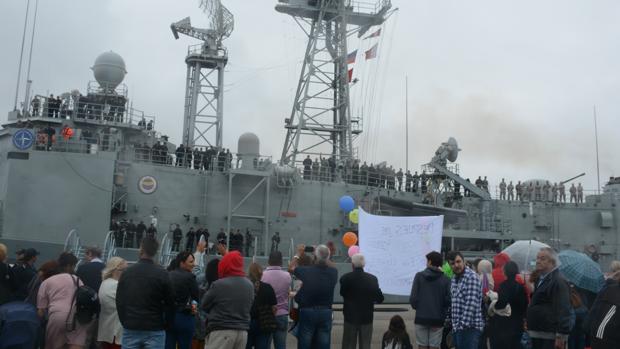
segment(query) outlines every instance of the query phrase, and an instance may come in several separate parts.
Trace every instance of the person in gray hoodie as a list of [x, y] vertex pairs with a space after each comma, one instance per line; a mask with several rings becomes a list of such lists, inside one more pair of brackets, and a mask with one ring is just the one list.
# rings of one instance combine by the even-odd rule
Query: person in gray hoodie
[[443, 259], [440, 253], [433, 251], [426, 255], [427, 261], [427, 268], [415, 275], [410, 296], [410, 304], [415, 311], [416, 309], [415, 326], [416, 341], [419, 349], [436, 349], [440, 347], [441, 343], [444, 322], [447, 316], [451, 298], [450, 291], [450, 279], [444, 275], [441, 269]]
[[205, 340], [205, 348], [231, 349], [242, 349], [246, 347], [247, 333], [250, 323], [250, 312], [254, 298], [254, 286], [245, 275], [243, 264], [243, 258], [238, 251], [232, 251], [225, 254], [218, 266], [218, 273], [219, 279], [213, 283], [202, 299], [201, 308], [207, 312], [207, 336]]

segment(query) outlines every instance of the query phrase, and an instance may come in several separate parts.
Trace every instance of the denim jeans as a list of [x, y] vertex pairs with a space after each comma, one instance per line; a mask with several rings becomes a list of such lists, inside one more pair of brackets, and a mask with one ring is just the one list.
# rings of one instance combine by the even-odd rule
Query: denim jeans
[[468, 328], [470, 329], [466, 329], [455, 331], [453, 336], [455, 347], [459, 349], [478, 349], [479, 340], [482, 332], [478, 329], [474, 329]]
[[272, 333], [261, 333], [257, 319], [252, 319], [250, 323], [250, 328], [248, 331], [246, 347], [244, 348], [249, 349], [253, 348], [260, 349], [269, 349], [271, 346], [271, 337]]
[[176, 349], [178, 343], [178, 349], [190, 349], [193, 336], [195, 329], [195, 317], [190, 314], [182, 312], [176, 312], [172, 326], [169, 330], [166, 331], [166, 349]]
[[276, 321], [278, 325], [276, 332], [273, 333], [273, 341], [275, 349], [286, 349], [286, 342], [288, 330], [288, 315], [281, 315], [276, 317]]
[[123, 329], [122, 342], [122, 349], [165, 349], [165, 340], [166, 336], [165, 331], [146, 331]]
[[330, 348], [331, 344], [332, 312], [331, 308], [301, 308], [299, 312], [299, 318], [298, 349], [325, 348]]

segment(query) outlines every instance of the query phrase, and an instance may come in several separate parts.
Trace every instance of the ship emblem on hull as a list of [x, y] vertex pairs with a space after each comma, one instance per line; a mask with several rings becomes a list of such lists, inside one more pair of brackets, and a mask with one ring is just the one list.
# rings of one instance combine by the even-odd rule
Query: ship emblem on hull
[[150, 194], [154, 193], [157, 189], [158, 185], [157, 180], [152, 176], [144, 176], [139, 179], [138, 184], [138, 189], [144, 194]]
[[25, 150], [31, 147], [34, 141], [34, 137], [33, 133], [29, 130], [25, 129], [21, 129], [14, 133], [12, 140], [14, 145], [14, 146], [20, 150]]

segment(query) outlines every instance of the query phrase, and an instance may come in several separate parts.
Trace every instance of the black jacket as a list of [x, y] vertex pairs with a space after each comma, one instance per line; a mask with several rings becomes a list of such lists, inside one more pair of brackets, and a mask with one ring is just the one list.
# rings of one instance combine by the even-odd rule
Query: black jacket
[[12, 273], [10, 268], [8, 264], [0, 261], [0, 305], [2, 305], [11, 301], [12, 301], [13, 284], [12, 283]]
[[102, 262], [96, 261], [94, 262], [90, 262], [80, 265], [77, 270], [76, 274], [84, 283], [87, 286], [98, 292], [102, 281], [102, 272], [106, 265]]
[[150, 259], [140, 259], [137, 263], [129, 267], [122, 274], [118, 284], [116, 296], [116, 305], [120, 321], [124, 328], [132, 330], [155, 331], [164, 330], [173, 320], [175, 310], [172, 286], [168, 274], [161, 266], [157, 265]]
[[599, 294], [593, 304], [590, 312], [585, 321], [584, 325], [586, 332], [590, 334], [591, 339], [592, 349], [615, 349], [620, 348], [620, 331], [617, 330], [620, 328], [620, 305], [620, 285], [616, 282], [608, 282], [605, 288]]
[[441, 270], [432, 268], [427, 268], [423, 271], [419, 272], [415, 275], [410, 296], [410, 303], [412, 308], [416, 310], [415, 324], [427, 326], [443, 326], [451, 302], [450, 285], [450, 280], [445, 276]]
[[496, 310], [505, 309], [507, 305], [510, 305], [511, 311], [511, 315], [508, 317], [496, 315], [492, 316], [489, 320], [490, 329], [489, 334], [491, 337], [496, 336], [500, 338], [512, 337], [523, 332], [523, 322], [527, 308], [527, 298], [524, 287], [514, 279], [502, 281], [498, 293], [498, 300], [495, 305]]
[[344, 313], [344, 321], [351, 324], [358, 325], [369, 324], [373, 322], [374, 303], [383, 303], [384, 296], [378, 284], [378, 280], [374, 275], [364, 272], [362, 268], [355, 268], [353, 271], [344, 275], [340, 279], [340, 294], [343, 298], [344, 302], [343, 315]]
[[200, 300], [199, 295], [199, 290], [195, 275], [188, 271], [180, 269], [175, 269], [168, 274], [172, 285], [174, 295], [174, 299], [176, 311], [188, 311], [187, 305], [191, 305], [192, 300], [197, 302]]
[[545, 276], [536, 287], [532, 296], [530, 304], [527, 310], [527, 323], [528, 331], [545, 332], [568, 335], [571, 329], [570, 298], [569, 287], [567, 283], [560, 274], [557, 268]]
[[13, 295], [15, 301], [24, 301], [27, 297], [29, 292], [28, 287], [31, 281], [36, 275], [36, 269], [32, 266], [28, 264], [15, 264], [11, 270], [12, 276], [12, 280], [14, 291]]

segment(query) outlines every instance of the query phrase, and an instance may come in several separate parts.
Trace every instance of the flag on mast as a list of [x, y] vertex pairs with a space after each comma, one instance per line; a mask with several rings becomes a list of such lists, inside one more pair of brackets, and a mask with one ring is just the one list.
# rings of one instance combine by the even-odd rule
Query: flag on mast
[[355, 50], [347, 55], [347, 64], [351, 64], [355, 63], [357, 54], [357, 50]]
[[370, 49], [365, 52], [365, 59], [367, 60], [371, 59], [376, 58], [378, 49], [378, 43], [377, 43], [370, 48]]
[[353, 68], [352, 68], [348, 70], [348, 82], [351, 83], [352, 79], [353, 72]]
[[379, 37], [381, 34], [381, 29], [380, 27], [377, 31], [371, 34], [364, 39], [368, 39], [376, 37]]

